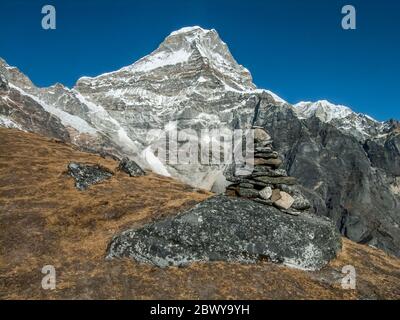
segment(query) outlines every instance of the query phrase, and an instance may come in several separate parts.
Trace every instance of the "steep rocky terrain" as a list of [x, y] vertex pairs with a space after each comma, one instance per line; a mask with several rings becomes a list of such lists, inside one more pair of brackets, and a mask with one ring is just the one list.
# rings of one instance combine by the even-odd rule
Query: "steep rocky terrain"
[[[299, 183], [304, 186], [309, 197], [313, 199], [313, 207], [316, 212], [333, 218], [342, 234], [357, 242], [369, 244], [383, 249], [396, 255], [400, 255], [400, 195], [398, 191], [399, 181], [397, 167], [400, 160], [399, 146], [400, 136], [394, 130], [386, 134], [384, 145], [377, 139], [359, 140], [352, 135], [346, 135], [338, 128], [330, 123], [325, 122], [314, 116], [306, 119], [299, 119], [290, 106], [263, 106], [260, 110], [255, 124], [267, 127], [274, 140], [274, 146], [284, 157], [286, 169], [290, 175], [298, 178]], [[378, 167], [372, 160], [378, 152], [382, 157], [390, 157], [392, 161], [382, 162]], [[378, 150], [365, 147], [369, 145], [380, 146]]]
[[[76, 102], [75, 96], [71, 96], [70, 90], [59, 84], [53, 86], [48, 88], [38, 88], [23, 74], [17, 68], [8, 66], [0, 57], [0, 126], [33, 132], [76, 144], [86, 151], [100, 152], [119, 156], [127, 154], [132, 156], [132, 152], [125, 152], [130, 146], [124, 139], [123, 143], [118, 140], [108, 136], [106, 131], [96, 129], [89, 118], [90, 111], [87, 106]], [[96, 117], [101, 115], [96, 113]]]
[[[168, 178], [149, 173], [144, 176], [132, 177], [122, 170], [117, 170], [118, 161], [79, 151], [75, 146], [62, 143], [58, 140], [16, 130], [0, 128], [0, 235], [0, 299], [28, 299], [116, 299], [343, 299], [400, 299], [400, 260], [378, 250], [343, 239], [343, 249], [336, 258], [320, 271], [308, 272], [290, 268], [266, 261], [260, 261], [255, 264], [245, 264], [221, 262], [195, 263], [183, 268], [172, 267], [160, 268], [124, 259], [105, 260], [107, 248], [113, 236], [131, 228], [141, 228], [150, 223], [173, 217], [211, 196], [209, 192], [198, 190]], [[86, 163], [101, 166], [113, 173], [112, 177], [83, 191], [77, 189], [73, 178], [68, 175], [67, 168], [70, 162]], [[357, 290], [341, 289], [342, 267], [353, 264], [357, 273]], [[56, 268], [56, 290], [45, 290], [41, 289], [42, 267], [50, 264]]]
[[[59, 84], [46, 88], [38, 88], [16, 68], [0, 59], [0, 126], [35, 132], [76, 144], [83, 150], [130, 157], [142, 166], [165, 176], [172, 176], [193, 186], [221, 192], [227, 184], [223, 175], [227, 164], [175, 164], [164, 161], [156, 151], [165, 138], [162, 133], [169, 133], [177, 129], [196, 129], [195, 133], [181, 138], [178, 143], [184, 147], [202, 129], [219, 129], [250, 128], [254, 125], [266, 128], [272, 135], [275, 149], [280, 153], [288, 174], [297, 178], [312, 201], [312, 212], [333, 218], [342, 234], [355, 241], [375, 246], [400, 257], [400, 124], [394, 120], [381, 123], [365, 115], [355, 113], [351, 109], [324, 101], [289, 104], [268, 90], [257, 89], [248, 70], [237, 63], [215, 30], [206, 30], [199, 27], [189, 27], [171, 33], [155, 51], [131, 65], [93, 78], [85, 77], [78, 80], [74, 88], [70, 89]], [[150, 129], [157, 129], [161, 132], [149, 134]], [[209, 140], [216, 138], [211, 132]]]

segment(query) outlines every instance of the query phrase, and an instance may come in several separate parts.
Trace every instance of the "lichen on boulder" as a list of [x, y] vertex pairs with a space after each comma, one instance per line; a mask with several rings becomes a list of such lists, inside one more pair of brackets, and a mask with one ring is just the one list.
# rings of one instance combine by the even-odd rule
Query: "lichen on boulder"
[[126, 231], [114, 237], [108, 248], [107, 259], [128, 257], [140, 262], [150, 263], [159, 267], [176, 266], [184, 266], [192, 262], [224, 261], [244, 263], [255, 263], [260, 260], [267, 260], [306, 270], [315, 270], [321, 268], [334, 258], [341, 247], [341, 238], [335, 227], [329, 219], [310, 215], [296, 216], [282, 214], [278, 209], [245, 199], [222, 196], [217, 196], [202, 202], [193, 208], [174, 217], [170, 217], [160, 221], [149, 224], [141, 228]]

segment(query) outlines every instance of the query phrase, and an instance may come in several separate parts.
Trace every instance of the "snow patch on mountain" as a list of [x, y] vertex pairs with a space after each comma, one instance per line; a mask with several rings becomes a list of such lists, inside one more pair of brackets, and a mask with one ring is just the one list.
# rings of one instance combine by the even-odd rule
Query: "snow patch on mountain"
[[0, 114], [0, 127], [11, 128], [13, 128], [18, 129], [23, 131], [20, 125], [19, 125], [11, 119], [10, 118]]
[[140, 72], [147, 72], [151, 70], [163, 67], [170, 65], [175, 65], [181, 63], [187, 62], [189, 58], [191, 53], [183, 49], [177, 51], [167, 52], [159, 52], [153, 55], [148, 56], [140, 60], [131, 67], [131, 71]]
[[90, 117], [95, 125], [100, 129], [104, 129], [108, 130], [113, 127], [117, 134], [117, 142], [121, 147], [126, 148], [133, 153], [137, 152], [138, 148], [137, 144], [129, 137], [125, 129], [121, 126], [119, 122], [109, 115], [109, 114], [103, 107], [99, 105], [94, 103], [82, 95], [76, 90], [72, 90], [79, 101], [87, 106], [90, 111]]
[[167, 169], [157, 156], [155, 156], [151, 148], [151, 146], [149, 146], [143, 150], [142, 155], [142, 156], [145, 161], [150, 167], [151, 170], [156, 173], [165, 176], [169, 177], [171, 176]]
[[178, 35], [179, 34], [191, 32], [197, 30], [197, 31], [199, 30], [204, 33], [208, 31], [199, 26], [187, 26], [189, 27], [184, 27], [178, 30], [174, 31], [170, 33], [170, 36], [174, 35]]

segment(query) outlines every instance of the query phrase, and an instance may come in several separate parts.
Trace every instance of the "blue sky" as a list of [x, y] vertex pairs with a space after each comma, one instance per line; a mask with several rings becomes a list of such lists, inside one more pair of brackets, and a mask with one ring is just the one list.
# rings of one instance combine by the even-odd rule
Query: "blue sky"
[[[228, 45], [236, 60], [251, 71], [256, 85], [273, 91], [291, 103], [300, 101], [326, 99], [335, 103], [348, 105], [358, 112], [366, 113], [381, 121], [391, 118], [400, 119], [400, 40], [400, 1], [394, 0], [369, 1], [365, 0], [301, 0], [228, 0], [150, 0], [144, 1], [112, 0], [71, 0], [67, 1], [47, 0], [1, 0], [0, 5], [0, 56], [10, 64], [18, 67], [33, 80], [36, 85], [45, 86], [60, 82], [70, 87], [83, 75], [93, 76], [128, 65], [154, 50], [170, 32], [185, 26], [199, 25], [205, 28], [214, 28]], [[57, 12], [57, 29], [50, 31], [41, 29], [41, 7], [46, 4], [55, 5]], [[354, 5], [357, 11], [357, 30], [342, 30], [341, 25], [341, 8], [348, 3]]]

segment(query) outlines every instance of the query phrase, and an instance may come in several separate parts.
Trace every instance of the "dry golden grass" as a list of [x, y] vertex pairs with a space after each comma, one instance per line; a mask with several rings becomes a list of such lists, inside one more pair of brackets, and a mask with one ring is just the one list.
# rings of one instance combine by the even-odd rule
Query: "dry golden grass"
[[[132, 178], [116, 170], [116, 161], [77, 151], [74, 147], [33, 134], [0, 128], [0, 298], [5, 299], [235, 299], [334, 299], [379, 298], [398, 299], [400, 295], [400, 261], [382, 252], [344, 240], [344, 249], [338, 258], [320, 272], [304, 272], [265, 262], [254, 265], [245, 265], [225, 263], [195, 264], [185, 268], [172, 268], [162, 269], [126, 260], [105, 261], [104, 257], [108, 243], [115, 234], [128, 228], [137, 227], [188, 208], [210, 196], [209, 192], [194, 189], [172, 179], [150, 174], [143, 177]], [[116, 173], [111, 179], [81, 192], [75, 189], [73, 179], [64, 173], [70, 160], [101, 165]], [[348, 264], [354, 265], [358, 273], [357, 290], [343, 290], [340, 286], [341, 268]], [[57, 288], [53, 292], [41, 289], [41, 267], [49, 264], [55, 266], [57, 271]]]

